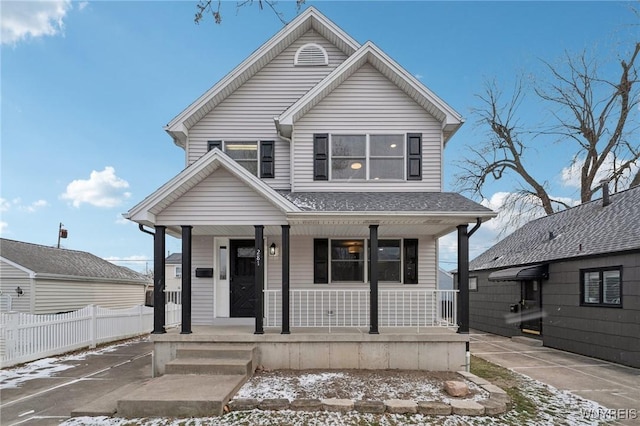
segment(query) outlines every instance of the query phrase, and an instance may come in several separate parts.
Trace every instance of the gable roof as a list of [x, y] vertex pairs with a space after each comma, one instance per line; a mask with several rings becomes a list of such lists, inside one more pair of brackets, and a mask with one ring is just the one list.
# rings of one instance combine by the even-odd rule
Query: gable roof
[[148, 280], [145, 276], [127, 268], [115, 265], [88, 252], [56, 248], [18, 241], [0, 238], [0, 258], [17, 266], [21, 269], [36, 275], [97, 279], [138, 282], [144, 285]]
[[203, 117], [254, 75], [293, 42], [312, 28], [348, 55], [352, 55], [361, 45], [314, 8], [309, 7], [277, 33], [217, 83], [168, 123], [165, 127], [165, 131], [171, 135], [177, 145], [184, 148], [189, 128]]
[[215, 148], [205, 154], [165, 184], [123, 215], [126, 218], [152, 227], [155, 222], [155, 216], [187, 192], [205, 179], [220, 167], [224, 168], [241, 181], [267, 200], [277, 208], [284, 212], [300, 211], [295, 205], [278, 194], [275, 190], [252, 174], [217, 148]]
[[165, 262], [167, 264], [181, 264], [182, 260], [182, 253], [173, 253], [166, 257]]
[[602, 200], [595, 200], [530, 222], [502, 240], [470, 262], [470, 270], [481, 270], [523, 265], [596, 255], [634, 250], [640, 250], [640, 185], [636, 187], [611, 195], [609, 205], [603, 206]]
[[292, 105], [278, 117], [274, 118], [278, 132], [290, 139], [292, 132], [293, 124], [365, 64], [369, 63], [382, 74], [407, 94], [412, 99], [443, 124], [445, 143], [460, 127], [464, 121], [461, 115], [448, 105], [403, 68], [383, 52], [376, 45], [369, 41], [362, 46], [319, 83]]

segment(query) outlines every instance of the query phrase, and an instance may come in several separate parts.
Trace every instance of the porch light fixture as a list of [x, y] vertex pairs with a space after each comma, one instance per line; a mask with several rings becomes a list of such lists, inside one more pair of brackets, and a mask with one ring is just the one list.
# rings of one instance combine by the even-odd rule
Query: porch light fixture
[[362, 166], [362, 164], [358, 162], [357, 162], [350, 164], [350, 168], [354, 170], [359, 170]]
[[18, 296], [19, 297], [23, 295], [24, 293], [23, 288], [22, 290], [20, 286], [17, 286], [15, 290]]
[[276, 256], [276, 250], [277, 248], [275, 243], [272, 243], [269, 248], [269, 256]]

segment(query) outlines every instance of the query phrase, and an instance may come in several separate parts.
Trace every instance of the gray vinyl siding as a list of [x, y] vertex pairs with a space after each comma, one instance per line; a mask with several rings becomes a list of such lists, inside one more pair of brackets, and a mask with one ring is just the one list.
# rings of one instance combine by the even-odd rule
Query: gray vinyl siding
[[[25, 313], [31, 313], [31, 302], [33, 295], [31, 285], [31, 280], [28, 273], [7, 263], [0, 261], [0, 291], [5, 295], [9, 295], [12, 300], [12, 310]], [[18, 297], [16, 290], [18, 286], [23, 290], [23, 295]]]
[[[547, 346], [636, 367], [640, 366], [640, 253], [555, 263], [551, 264], [549, 270], [550, 276], [548, 281], [544, 281], [542, 287], [543, 307], [548, 316], [543, 321], [543, 343]], [[622, 308], [580, 306], [580, 269], [608, 267], [622, 265]]]
[[36, 298], [34, 314], [52, 314], [77, 310], [93, 304], [101, 307], [114, 309], [127, 308], [144, 304], [144, 299], [145, 284], [99, 282], [43, 279], [36, 279]]
[[[489, 271], [476, 272], [470, 271], [470, 277], [477, 277], [478, 291], [469, 291], [469, 299], [470, 303], [469, 314], [469, 322], [470, 328], [478, 330], [510, 337], [522, 334], [518, 323], [514, 324], [508, 324], [505, 320], [505, 315], [509, 314], [509, 309], [510, 305], [518, 303], [521, 299], [521, 286], [520, 282], [509, 281], [499, 282], [488, 282]], [[543, 283], [543, 292], [545, 283]]]
[[192, 291], [193, 295], [192, 300], [192, 321], [193, 325], [209, 325], [213, 323], [215, 302], [214, 297], [214, 278], [195, 278], [195, 268], [212, 268], [214, 265], [214, 240], [212, 236], [194, 236], [192, 240]]
[[157, 215], [157, 225], [180, 225], [189, 224], [194, 226], [201, 225], [254, 225], [258, 223], [265, 225], [271, 225], [286, 224], [286, 218], [281, 211], [251, 188], [224, 169], [218, 169]]
[[[360, 288], [368, 288], [368, 284], [343, 284], [333, 283], [328, 286], [313, 283], [313, 237], [303, 236], [291, 236], [290, 241], [291, 247], [290, 252], [290, 284], [292, 289], [317, 289], [342, 287], [355, 289]], [[418, 285], [403, 285], [402, 289], [436, 289], [436, 248], [435, 239], [428, 237], [419, 238], [419, 256]], [[268, 258], [267, 271], [267, 285], [269, 289], [280, 289], [282, 280], [281, 256]], [[380, 288], [396, 288], [401, 284], [380, 282]], [[267, 246], [274, 242], [280, 247], [280, 237], [272, 237], [267, 240]]]
[[[247, 141], [260, 140], [275, 140], [275, 178], [263, 180], [276, 189], [290, 189], [290, 144], [278, 138], [273, 119], [278, 116], [346, 59], [346, 55], [315, 31], [311, 30], [296, 41], [197, 123], [189, 129], [189, 137], [187, 149], [187, 165], [191, 164], [207, 152], [207, 140]], [[325, 48], [329, 57], [329, 66], [296, 67], [293, 65], [296, 49], [307, 43], [317, 43]]]
[[[640, 283], [640, 253], [633, 253], [552, 263], [549, 264], [549, 279], [541, 282], [542, 308], [545, 314], [542, 325], [542, 337], [544, 345], [550, 347], [640, 368]], [[478, 291], [470, 291], [470, 328], [507, 336], [521, 335], [519, 324], [506, 324], [504, 317], [509, 311], [509, 305], [517, 303], [521, 297], [521, 283], [512, 281], [504, 282], [488, 282], [488, 276], [491, 271], [471, 272], [470, 276], [478, 276]], [[580, 306], [580, 269], [616, 266], [622, 265], [622, 308], [589, 306]]]
[[[400, 89], [370, 65], [366, 64], [325, 98], [295, 124], [293, 141], [294, 157], [294, 191], [345, 191], [398, 190], [400, 186], [407, 191], [441, 191], [442, 133], [440, 123]], [[356, 182], [336, 181], [313, 181], [313, 137], [313, 133], [346, 134], [395, 134], [422, 133], [422, 181], [360, 181]]]

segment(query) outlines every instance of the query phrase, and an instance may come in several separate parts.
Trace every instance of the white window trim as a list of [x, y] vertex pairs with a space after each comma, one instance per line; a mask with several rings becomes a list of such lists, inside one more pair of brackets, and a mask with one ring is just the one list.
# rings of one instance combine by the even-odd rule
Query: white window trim
[[[335, 238], [327, 238], [328, 242], [328, 283], [324, 284], [324, 285], [346, 285], [369, 284], [369, 245], [370, 239], [367, 237], [337, 237]], [[364, 241], [363, 266], [363, 281], [332, 281], [332, 268], [333, 260], [331, 251], [332, 249], [332, 242], [338, 240]], [[400, 281], [384, 281], [378, 280], [379, 283], [398, 285], [404, 285], [404, 277], [405, 257], [404, 242], [405, 238], [397, 237], [387, 237], [383, 238], [379, 238], [378, 241], [398, 240], [400, 245]], [[323, 284], [314, 284], [317, 285], [323, 285]]]
[[[343, 133], [338, 132], [334, 133], [329, 133], [328, 172], [328, 177], [329, 181], [345, 182], [349, 181], [366, 182], [370, 181], [377, 182], [402, 182], [407, 181], [407, 154], [406, 143], [407, 133], [382, 132], [378, 133]], [[390, 136], [401, 135], [405, 145], [403, 148], [402, 165], [403, 169], [403, 177], [400, 179], [384, 178], [386, 179], [371, 179], [370, 174], [371, 170], [370, 163], [371, 158], [370, 149], [370, 136]], [[333, 138], [334, 134], [337, 136], [365, 136], [365, 165], [366, 173], [364, 179], [354, 178], [348, 178], [344, 179], [338, 178], [333, 178]], [[374, 156], [373, 159], [400, 159], [400, 156]]]
[[[226, 151], [226, 147], [227, 143], [232, 144], [252, 143], [256, 143], [256, 148], [257, 156], [256, 161], [257, 167], [255, 176], [260, 178], [261, 162], [261, 140], [225, 140], [221, 140], [222, 146], [222, 152], [228, 155]], [[233, 160], [237, 162], [234, 158]]]

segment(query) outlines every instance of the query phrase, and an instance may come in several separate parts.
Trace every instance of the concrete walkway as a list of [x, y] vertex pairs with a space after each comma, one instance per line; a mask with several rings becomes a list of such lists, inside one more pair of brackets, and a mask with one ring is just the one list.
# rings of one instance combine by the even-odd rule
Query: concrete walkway
[[471, 354], [559, 389], [564, 390], [596, 402], [609, 409], [607, 412], [593, 413], [589, 416], [592, 420], [617, 419], [615, 424], [640, 425], [640, 369], [629, 367], [554, 349], [540, 346], [537, 340], [522, 338], [512, 338], [472, 331], [471, 338]]

